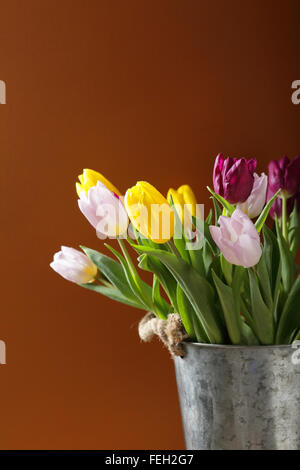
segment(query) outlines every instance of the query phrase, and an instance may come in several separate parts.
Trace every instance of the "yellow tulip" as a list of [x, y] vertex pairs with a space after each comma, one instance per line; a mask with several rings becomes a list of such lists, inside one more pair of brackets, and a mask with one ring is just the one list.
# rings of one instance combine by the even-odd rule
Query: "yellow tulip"
[[78, 176], [80, 183], [76, 182], [76, 190], [79, 197], [81, 192], [84, 191], [87, 195], [90, 188], [96, 185], [98, 181], [104, 184], [106, 188], [113, 192], [119, 196], [121, 195], [120, 191], [108, 180], [101, 174], [93, 170], [88, 169], [84, 169], [82, 174]]
[[197, 213], [197, 203], [196, 198], [190, 186], [188, 185], [182, 185], [176, 190], [172, 188], [169, 189], [167, 196], [169, 203], [171, 203], [171, 196], [173, 201], [173, 202], [181, 211], [179, 209], [179, 216], [183, 224], [184, 218], [184, 213], [185, 205], [187, 205], [186, 208], [189, 214], [195, 217]]
[[130, 219], [136, 229], [143, 235], [156, 243], [165, 243], [173, 236], [175, 223], [174, 218], [174, 213], [165, 197], [154, 187], [150, 184], [141, 180], [134, 186], [127, 190], [125, 197], [125, 206]]

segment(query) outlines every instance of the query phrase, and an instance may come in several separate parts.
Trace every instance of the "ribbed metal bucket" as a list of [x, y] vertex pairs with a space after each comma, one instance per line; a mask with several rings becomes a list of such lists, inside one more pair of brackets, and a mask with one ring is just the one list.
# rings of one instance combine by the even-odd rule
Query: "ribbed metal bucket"
[[205, 449], [226, 450], [300, 450], [300, 363], [294, 358], [298, 351], [289, 346], [261, 346], [255, 347], [210, 345], [195, 343], [185, 343], [186, 354], [184, 358], [176, 357], [174, 358], [179, 397], [186, 445], [189, 450]]

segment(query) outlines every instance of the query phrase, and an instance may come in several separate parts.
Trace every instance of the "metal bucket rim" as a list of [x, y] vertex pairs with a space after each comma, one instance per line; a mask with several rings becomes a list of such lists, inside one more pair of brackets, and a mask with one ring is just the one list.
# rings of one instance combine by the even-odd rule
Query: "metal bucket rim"
[[292, 348], [292, 344], [274, 345], [232, 345], [214, 344], [204, 343], [192, 342], [184, 341], [183, 344], [189, 346], [193, 346], [202, 348], [217, 349], [231, 349], [250, 350], [257, 349], [262, 350], [275, 349]]

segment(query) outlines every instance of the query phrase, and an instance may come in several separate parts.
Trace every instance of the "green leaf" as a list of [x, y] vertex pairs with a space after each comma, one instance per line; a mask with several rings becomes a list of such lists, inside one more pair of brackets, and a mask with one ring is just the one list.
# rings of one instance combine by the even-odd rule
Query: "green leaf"
[[81, 246], [82, 249], [89, 258], [98, 268], [110, 282], [114, 286], [118, 289], [125, 298], [129, 299], [134, 302], [137, 300], [136, 295], [131, 291], [130, 285], [122, 267], [118, 262], [108, 256], [86, 247]]
[[213, 224], [212, 223], [212, 219], [213, 213], [211, 208], [209, 212], [209, 213], [205, 220], [205, 222], [209, 225]]
[[289, 293], [282, 312], [279, 323], [276, 338], [276, 344], [288, 344], [290, 337], [294, 330], [300, 328], [300, 275], [294, 283]]
[[132, 246], [136, 244], [137, 243], [140, 245], [148, 246], [154, 248], [154, 249], [158, 247], [159, 245], [159, 249], [163, 250], [170, 251], [170, 250], [167, 243], [162, 243], [158, 245], [158, 244], [147, 238], [143, 235], [134, 227], [133, 226], [133, 231], [136, 238], [136, 242], [135, 242], [129, 237], [127, 237], [127, 242]]
[[278, 219], [275, 220], [276, 227], [278, 244], [279, 248], [282, 265], [282, 280], [284, 292], [288, 294], [291, 288], [293, 281], [295, 277], [295, 266], [293, 258], [286, 241], [283, 237], [282, 233], [279, 227]]
[[204, 247], [203, 248], [203, 260], [205, 272], [206, 276], [207, 276], [209, 272], [212, 265], [213, 259], [213, 254], [210, 247], [208, 243], [205, 243]]
[[259, 342], [253, 331], [248, 324], [246, 324], [243, 320], [242, 322], [241, 328], [242, 332], [242, 340], [243, 344], [245, 344], [251, 346], [255, 345], [259, 345]]
[[209, 191], [216, 200], [222, 205], [225, 210], [229, 212], [230, 215], [232, 215], [235, 210], [235, 206], [232, 205], [221, 196], [214, 192], [211, 188], [207, 186], [208, 191]]
[[299, 226], [299, 221], [297, 205], [297, 201], [295, 201], [293, 210], [290, 216], [289, 221], [288, 237], [290, 249], [291, 253], [294, 258], [296, 256], [299, 244], [300, 231]]
[[272, 311], [273, 309], [273, 299], [272, 295], [270, 279], [267, 267], [266, 261], [266, 257], [265, 252], [263, 247], [261, 257], [256, 267], [256, 272], [260, 283], [260, 287], [263, 297], [264, 301], [269, 309]]
[[264, 245], [264, 249], [263, 247], [265, 261], [271, 286], [272, 297], [273, 301], [273, 315], [276, 325], [279, 317], [279, 303], [281, 288], [282, 265], [278, 243], [277, 239], [273, 231], [268, 228], [265, 224], [263, 228]]
[[139, 263], [139, 267], [144, 270], [154, 273], [157, 277], [168, 296], [170, 301], [173, 306], [175, 312], [179, 311], [178, 310], [177, 301], [177, 292], [176, 294], [177, 287], [177, 283], [173, 276], [160, 260], [155, 257], [148, 254], [141, 254], [138, 259]]
[[222, 214], [221, 208], [220, 207], [218, 203], [214, 197], [211, 197], [212, 201], [213, 201], [215, 216], [215, 225], [219, 224], [218, 223], [219, 218]]
[[117, 301], [135, 308], [142, 309], [147, 311], [148, 309], [141, 303], [137, 301], [130, 300], [129, 298], [124, 296], [119, 290], [114, 287], [109, 287], [103, 286], [96, 284], [92, 284], [88, 283], [90, 284], [80, 284], [80, 286], [85, 288], [99, 293], [113, 300]]
[[[212, 238], [210, 233], [209, 226], [206, 222], [195, 217], [192, 217], [193, 225], [201, 232], [204, 237], [204, 242], [203, 247], [199, 250], [198, 254], [193, 255], [191, 249], [190, 251], [191, 263], [197, 270], [201, 275], [208, 275], [213, 261], [213, 257], [219, 255], [219, 250], [217, 246]], [[198, 256], [197, 262], [191, 258]], [[200, 261], [200, 255], [203, 258]]]
[[193, 317], [195, 314], [192, 306], [189, 300], [186, 296], [184, 292], [179, 284], [177, 284], [177, 296], [178, 312], [180, 315], [185, 329], [188, 334], [192, 340], [196, 340], [195, 333], [193, 323]]
[[182, 259], [175, 256], [174, 254], [165, 252], [160, 250], [153, 250], [147, 247], [136, 246], [136, 249], [158, 257], [173, 275], [185, 293], [192, 305], [201, 323], [210, 342], [221, 344], [223, 341], [223, 334], [219, 319], [216, 316], [214, 308], [214, 300], [213, 291], [209, 283], [191, 266]]
[[231, 285], [232, 281], [232, 275], [233, 265], [226, 260], [222, 253], [221, 253], [220, 257], [220, 261], [223, 274], [228, 285]]
[[172, 309], [171, 307], [165, 300], [161, 295], [160, 290], [160, 282], [157, 276], [154, 274], [153, 278], [152, 295], [152, 300], [153, 304], [157, 307], [157, 311], [160, 313], [160, 317], [163, 319], [167, 319], [168, 314], [170, 313]]
[[253, 269], [248, 269], [250, 285], [251, 301], [252, 315], [254, 323], [256, 336], [257, 336], [262, 344], [268, 345], [273, 344], [274, 336], [274, 325], [273, 316], [271, 310], [267, 307], [262, 298], [258, 283], [254, 273]]
[[265, 260], [269, 276], [270, 281], [271, 283], [272, 293], [274, 293], [275, 286], [277, 278], [278, 269], [280, 261], [280, 255], [278, 243], [277, 239], [274, 233], [264, 224], [262, 231], [263, 231], [264, 245]]
[[282, 264], [280, 259], [278, 267], [276, 280], [273, 292], [273, 314], [275, 322], [276, 325], [279, 319], [279, 304], [281, 288], [282, 265]]
[[[123, 256], [119, 252], [109, 245], [105, 244], [106, 247], [114, 254], [121, 264], [125, 275], [127, 280], [128, 285], [135, 296], [148, 310], [152, 310], [153, 305], [152, 304], [152, 290], [150, 286], [140, 279], [134, 278], [128, 264]], [[145, 297], [146, 294], [146, 299]]]
[[294, 338], [293, 341], [297, 341], [300, 340], [300, 331], [299, 329], [296, 333]]
[[209, 340], [206, 334], [202, 324], [197, 315], [194, 315], [192, 318], [193, 322], [193, 326], [195, 333], [196, 338], [198, 343], [205, 343], [205, 344], [209, 343]]
[[242, 308], [241, 303], [242, 290], [245, 283], [246, 275], [246, 270], [244, 267], [240, 266], [235, 266], [233, 270], [232, 283], [232, 287], [233, 295], [236, 307], [238, 312], [241, 313]]
[[224, 314], [225, 319], [228, 333], [232, 344], [240, 345], [242, 341], [241, 328], [241, 320], [239, 311], [237, 311], [232, 288], [223, 283], [218, 277], [214, 271], [212, 271], [212, 274], [217, 291]]
[[262, 229], [268, 216], [270, 210], [273, 204], [273, 203], [279, 194], [281, 190], [278, 190], [274, 195], [268, 202], [264, 208], [260, 215], [256, 221], [255, 225], [258, 232], [260, 232]]
[[[267, 270], [268, 270], [268, 274], [272, 285], [272, 280], [273, 276], [272, 267], [273, 246], [273, 242], [272, 237], [274, 236], [272, 232], [270, 231], [266, 225], [264, 225], [262, 230], [264, 242], [264, 248], [263, 248], [265, 255], [265, 259]], [[277, 244], [277, 239], [276, 242]]]
[[214, 270], [216, 274], [217, 274], [219, 278], [222, 278], [222, 272], [220, 260], [220, 255], [217, 255], [216, 257], [215, 255], [211, 263], [207, 274], [205, 273], [204, 277], [206, 277], [207, 281], [212, 285], [214, 285], [214, 282], [212, 276], [212, 270]]
[[250, 303], [248, 307], [248, 304], [243, 297], [242, 295], [239, 300], [240, 304], [241, 311], [242, 315], [245, 320], [245, 321], [254, 332], [256, 331], [255, 324], [252, 316], [250, 312], [250, 307], [251, 309]]
[[191, 250], [189, 250], [190, 259], [191, 261], [191, 265], [198, 271], [201, 276], [205, 276], [206, 272], [205, 271], [203, 256], [203, 252], [204, 250], [202, 247], [201, 249]]

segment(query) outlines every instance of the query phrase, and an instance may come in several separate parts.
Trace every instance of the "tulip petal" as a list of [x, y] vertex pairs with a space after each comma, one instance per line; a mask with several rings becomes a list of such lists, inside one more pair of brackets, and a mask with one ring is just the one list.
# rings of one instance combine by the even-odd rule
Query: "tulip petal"
[[128, 214], [133, 225], [141, 234], [157, 243], [165, 243], [174, 235], [175, 223], [174, 213], [165, 197], [155, 188], [150, 183], [143, 181], [139, 181], [135, 186], [127, 190], [125, 197], [125, 204]]
[[246, 267], [250, 267], [256, 265], [260, 259], [261, 253], [260, 238], [255, 226], [247, 215], [241, 210], [237, 208], [231, 217], [219, 216], [219, 221], [220, 227], [210, 226], [210, 232], [212, 237], [224, 256], [226, 260], [232, 264]]
[[244, 202], [249, 196], [252, 190], [254, 181], [253, 173], [249, 171], [247, 161], [243, 158], [234, 163], [228, 171], [223, 178], [224, 192], [224, 196], [231, 204], [235, 204], [239, 202]]
[[234, 204], [245, 201], [249, 196], [253, 187], [254, 179], [253, 174], [257, 163], [255, 159], [247, 160], [244, 158], [239, 159], [235, 158], [224, 158], [220, 153], [216, 159], [213, 174], [213, 183], [215, 192], [226, 199], [229, 203]]
[[97, 185], [97, 182], [101, 182], [107, 189], [116, 194], [120, 196], [120, 191], [107, 179], [100, 173], [90, 169], [84, 169], [82, 174], [78, 176], [80, 183], [76, 183], [76, 190], [79, 198], [83, 190], [87, 195], [90, 188]]
[[255, 217], [259, 216], [265, 204], [266, 199], [266, 195], [268, 180], [267, 176], [263, 173], [259, 176], [254, 172], [254, 182], [252, 191], [247, 200], [243, 203], [239, 203], [237, 206], [251, 218], [255, 218]]
[[78, 204], [81, 211], [95, 229], [96, 229], [100, 236], [107, 237], [114, 237], [123, 235], [126, 231], [128, 226], [128, 217], [124, 206], [120, 198], [113, 193], [102, 183], [99, 180], [96, 185], [90, 188], [87, 196], [82, 192]]
[[[259, 261], [261, 257], [262, 251], [259, 241], [255, 242], [252, 237], [247, 234], [242, 234], [239, 238], [239, 243], [237, 249], [238, 256], [240, 260], [243, 267], [248, 268], [256, 265]], [[247, 247], [247, 249], [244, 248]]]
[[81, 252], [72, 248], [68, 247], [62, 246], [60, 252], [55, 253], [54, 257], [53, 262], [50, 263], [50, 267], [64, 278], [72, 282], [79, 284], [93, 282], [97, 274], [97, 268], [87, 256]]
[[213, 183], [214, 191], [218, 194], [222, 196], [224, 195], [223, 182], [222, 173], [223, 169], [224, 159], [223, 155], [220, 152], [216, 158], [214, 167], [213, 172]]
[[284, 188], [287, 192], [289, 196], [293, 196], [300, 188], [300, 156], [296, 156], [291, 162], [289, 162], [284, 172]]

